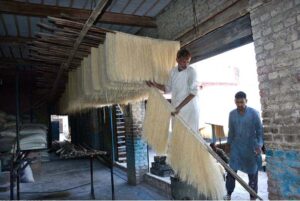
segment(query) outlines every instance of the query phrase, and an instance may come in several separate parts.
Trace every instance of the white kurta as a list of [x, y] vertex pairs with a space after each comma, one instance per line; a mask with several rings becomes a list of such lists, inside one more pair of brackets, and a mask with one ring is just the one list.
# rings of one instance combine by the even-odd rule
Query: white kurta
[[198, 93], [199, 89], [199, 83], [197, 80], [197, 76], [196, 72], [192, 67], [188, 66], [186, 69], [179, 72], [178, 69], [178, 65], [170, 71], [169, 79], [166, 85], [166, 94], [171, 92], [172, 98], [171, 102], [175, 109], [189, 94], [193, 94], [196, 96], [181, 109], [178, 115], [189, 125], [191, 129], [198, 133], [199, 129], [200, 108], [199, 103], [199, 97]]

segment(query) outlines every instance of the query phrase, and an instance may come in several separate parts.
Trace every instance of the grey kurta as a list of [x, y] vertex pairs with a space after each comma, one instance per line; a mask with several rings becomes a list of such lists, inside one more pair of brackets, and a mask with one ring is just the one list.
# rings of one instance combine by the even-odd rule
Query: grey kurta
[[245, 113], [242, 116], [237, 109], [230, 112], [229, 118], [229, 129], [228, 142], [231, 146], [229, 166], [235, 170], [240, 170], [246, 173], [250, 174], [254, 174], [258, 170], [259, 164], [260, 158], [259, 160], [260, 154], [258, 157], [255, 153], [255, 147], [262, 147], [263, 143], [263, 134], [261, 121], [258, 112], [252, 108], [246, 107]]

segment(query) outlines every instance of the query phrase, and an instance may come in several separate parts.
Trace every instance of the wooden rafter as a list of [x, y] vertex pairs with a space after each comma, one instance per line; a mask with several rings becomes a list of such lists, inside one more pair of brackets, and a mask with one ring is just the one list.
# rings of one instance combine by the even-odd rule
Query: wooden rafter
[[77, 39], [74, 44], [73, 48], [66, 62], [61, 65], [56, 78], [50, 95], [51, 97], [51, 99], [53, 99], [57, 89], [57, 86], [63, 74], [64, 70], [68, 69], [76, 53], [80, 45], [88, 31], [92, 26], [95, 22], [98, 17], [101, 17], [101, 15], [103, 12], [104, 8], [106, 8], [111, 2], [111, 0], [101, 0], [94, 9], [86, 22], [83, 27]]
[[0, 36], [0, 44], [9, 44], [14, 45], [25, 44], [29, 42], [33, 41], [34, 38], [27, 37], [23, 37], [9, 36]]
[[39, 62], [32, 60], [26, 59], [22, 59], [14, 58], [14, 59], [6, 57], [0, 57], [1, 64], [6, 64], [10, 65], [8, 64], [16, 65], [14, 64], [29, 65], [37, 65], [37, 66], [41, 65], [46, 66], [48, 65], [49, 67], [53, 65], [44, 64], [46, 63], [44, 62]]
[[[66, 15], [80, 17], [84, 19], [87, 19], [91, 13], [90, 10], [73, 8], [38, 4], [6, 0], [0, 0], [0, 12], [4, 13], [8, 13], [22, 15], [33, 16], [44, 17], [49, 16], [60, 17], [61, 13], [68, 14]], [[142, 16], [124, 14], [118, 13], [108, 12], [104, 12], [97, 22], [113, 24], [128, 25], [146, 27], [156, 27], [156, 24], [154, 18]], [[141, 4], [137, 7], [139, 8], [142, 4], [145, 1], [143, 0]]]

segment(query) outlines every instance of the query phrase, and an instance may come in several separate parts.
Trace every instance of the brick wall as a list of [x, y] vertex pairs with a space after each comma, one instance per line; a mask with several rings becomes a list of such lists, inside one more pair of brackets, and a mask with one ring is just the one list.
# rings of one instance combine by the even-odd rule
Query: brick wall
[[128, 183], [134, 185], [139, 184], [143, 179], [143, 177], [148, 171], [147, 145], [144, 141], [141, 136], [142, 132], [142, 126], [144, 118], [145, 112], [145, 106], [144, 102], [139, 102], [132, 104], [128, 105], [124, 111], [125, 122], [126, 138], [127, 165]]
[[260, 5], [263, 1], [254, 0], [250, 0], [252, 28], [254, 42], [256, 55], [260, 94], [261, 94], [262, 112], [265, 137], [265, 142], [267, 150], [267, 163], [269, 194], [269, 199], [300, 199], [300, 111], [300, 13], [300, 0], [287, 0], [283, 1], [273, 0], [267, 2]]

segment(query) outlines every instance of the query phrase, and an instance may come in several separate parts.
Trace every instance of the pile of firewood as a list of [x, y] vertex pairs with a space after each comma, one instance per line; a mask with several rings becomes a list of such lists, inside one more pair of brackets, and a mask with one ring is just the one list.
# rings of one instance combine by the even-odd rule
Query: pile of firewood
[[75, 145], [67, 141], [63, 141], [65, 142], [53, 142], [53, 148], [58, 150], [55, 151], [55, 153], [59, 155], [60, 158], [67, 159], [76, 158], [91, 157], [99, 155], [105, 155], [108, 153], [104, 151], [95, 150], [90, 148], [87, 148], [81, 145]]

